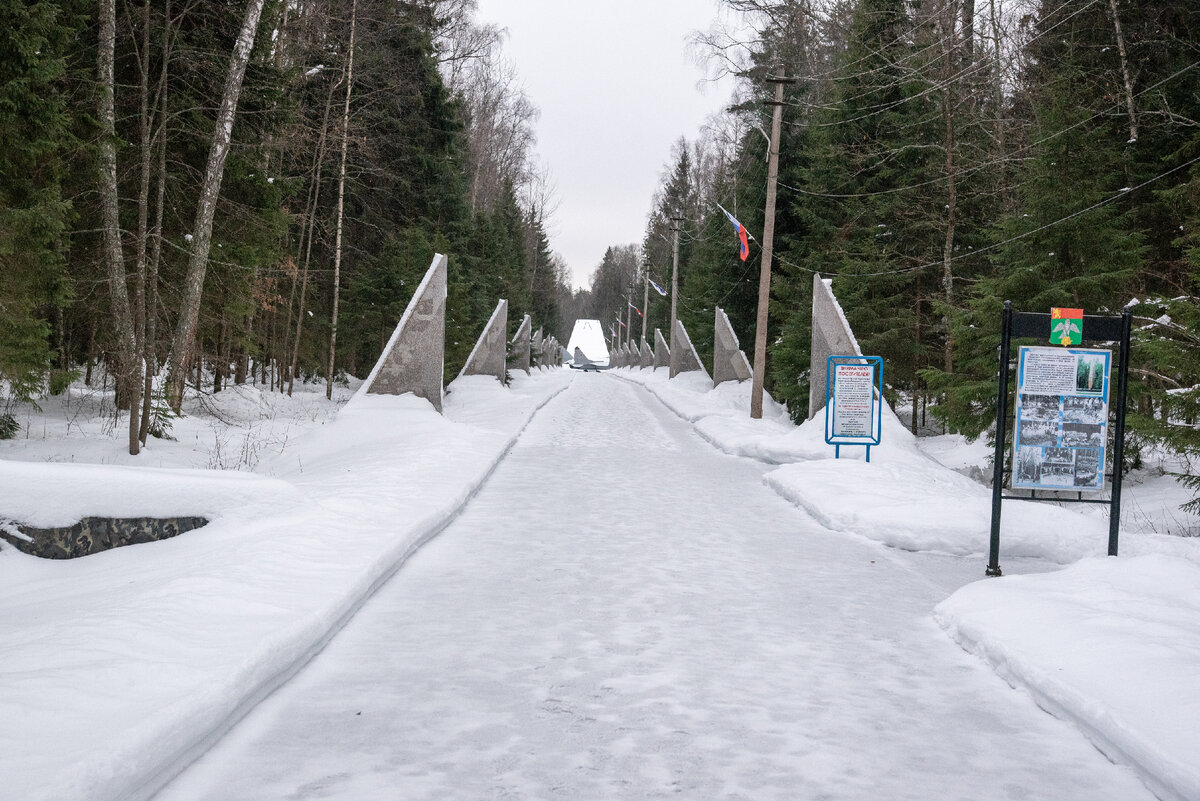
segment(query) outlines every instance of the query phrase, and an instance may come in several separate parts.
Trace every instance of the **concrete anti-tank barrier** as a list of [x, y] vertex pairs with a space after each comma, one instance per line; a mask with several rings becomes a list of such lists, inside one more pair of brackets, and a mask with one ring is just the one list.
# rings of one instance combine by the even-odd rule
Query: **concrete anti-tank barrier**
[[445, 311], [447, 291], [447, 256], [436, 253], [430, 267], [414, 294], [375, 366], [360, 390], [359, 394], [398, 395], [410, 392], [429, 401], [438, 412], [442, 411], [445, 329]]
[[714, 338], [713, 377], [714, 387], [728, 381], [742, 381], [752, 378], [752, 370], [745, 353], [741, 350], [739, 341], [724, 310], [717, 306], [715, 310]]
[[811, 354], [809, 384], [809, 402], [808, 419], [812, 418], [824, 407], [826, 399], [826, 362], [829, 355], [863, 355], [858, 343], [832, 290], [832, 279], [824, 279], [818, 274], [814, 274], [811, 331]]
[[670, 366], [670, 349], [660, 329], [655, 328], [655, 340], [653, 366], [655, 369]]
[[531, 333], [531, 317], [526, 314], [511, 342], [511, 351], [512, 355], [507, 364], [508, 369], [520, 369], [531, 375], [530, 355]]
[[501, 299], [485, 327], [459, 375], [493, 375], [503, 383], [506, 366], [507, 300]]
[[670, 377], [674, 379], [679, 373], [699, 371], [708, 376], [708, 372], [702, 364], [681, 320], [677, 319], [675, 323], [675, 333], [676, 349], [671, 352], [670, 365]]

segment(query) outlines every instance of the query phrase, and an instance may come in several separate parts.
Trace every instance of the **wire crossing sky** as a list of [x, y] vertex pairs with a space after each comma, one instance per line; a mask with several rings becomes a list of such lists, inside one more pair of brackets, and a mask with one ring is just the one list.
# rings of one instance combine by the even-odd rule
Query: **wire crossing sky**
[[515, 65], [541, 115], [536, 127], [540, 159], [549, 169], [560, 204], [550, 226], [552, 248], [564, 256], [576, 286], [585, 286], [609, 245], [640, 242], [658, 178], [670, 158], [672, 144], [682, 135], [694, 140], [705, 118], [728, 103], [732, 86], [729, 82], [699, 86], [705, 72], [687, 52], [690, 33], [709, 28], [719, 12], [714, 0], [598, 0], [586, 4], [556, 0], [479, 0], [479, 22], [499, 24], [510, 32], [503, 52]]

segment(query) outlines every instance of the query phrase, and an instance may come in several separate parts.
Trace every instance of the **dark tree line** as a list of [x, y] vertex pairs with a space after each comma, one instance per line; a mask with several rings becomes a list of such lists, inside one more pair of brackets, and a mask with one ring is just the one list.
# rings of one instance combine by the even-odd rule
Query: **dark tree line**
[[69, 0], [4, 0], [0, 36], [0, 127], [6, 139], [0, 158], [0, 399], [9, 404], [60, 390], [75, 377], [114, 376], [117, 407], [129, 410], [132, 453], [179, 407], [185, 380], [209, 392], [247, 381], [290, 393], [297, 378], [360, 375], [372, 365], [436, 251], [451, 254], [446, 373], [455, 375], [499, 297], [563, 339], [562, 307], [569, 299], [564, 266], [551, 251], [545, 226], [552, 204], [532, 152], [536, 111], [505, 72], [498, 31], [475, 24], [471, 0], [333, 0], [329, 2], [172, 0], [91, 4]]

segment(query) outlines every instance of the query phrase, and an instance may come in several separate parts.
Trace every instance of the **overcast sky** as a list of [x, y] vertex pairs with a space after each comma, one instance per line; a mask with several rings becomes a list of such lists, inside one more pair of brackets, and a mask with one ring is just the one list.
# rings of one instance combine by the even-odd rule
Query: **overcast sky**
[[652, 197], [674, 141], [683, 136], [694, 140], [706, 117], [727, 103], [731, 89], [728, 84], [698, 86], [705, 73], [688, 54], [688, 36], [694, 31], [708, 29], [719, 12], [715, 0], [478, 0], [480, 22], [496, 23], [509, 31], [503, 52], [514, 62], [532, 102], [542, 111], [537, 126], [538, 152], [557, 190], [558, 208], [550, 226], [552, 248], [561, 254], [572, 271], [576, 285], [585, 286], [608, 246], [641, 241]]

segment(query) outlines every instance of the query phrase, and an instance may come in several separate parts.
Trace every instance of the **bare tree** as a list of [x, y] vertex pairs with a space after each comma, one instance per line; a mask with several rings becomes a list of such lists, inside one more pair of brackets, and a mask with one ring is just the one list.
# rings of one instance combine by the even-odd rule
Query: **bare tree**
[[357, 12], [357, 0], [352, 1], [350, 35], [345, 78], [346, 87], [343, 113], [336, 224], [330, 342], [329, 347], [326, 397], [331, 400], [334, 375], [334, 367], [338, 322], [338, 309], [340, 293], [340, 272], [342, 256], [342, 244], [347, 148], [349, 136], [350, 106], [352, 93], [355, 39]]
[[[298, 364], [300, 342], [303, 326], [309, 269], [316, 224], [316, 215], [319, 204], [322, 171], [325, 157], [328, 135], [329, 119], [332, 109], [334, 92], [340, 84], [340, 80], [330, 86], [326, 100], [320, 132], [312, 169], [310, 202], [307, 210], [306, 221], [307, 235], [301, 237], [301, 244], [304, 249], [302, 265], [300, 269], [300, 285], [299, 302], [294, 339], [288, 374], [288, 395], [291, 396], [294, 386], [294, 379]], [[281, 375], [280, 390], [282, 391], [283, 380]]]
[[1116, 0], [1109, 0], [1109, 6], [1114, 28], [1114, 33], [1118, 47], [1124, 87], [1126, 95], [1126, 103], [1129, 120], [1129, 143], [1137, 142], [1138, 137], [1138, 126], [1134, 101], [1133, 85], [1129, 67], [1125, 40], [1120, 21]]
[[214, 215], [232, 135], [234, 119], [246, 69], [254, 42], [264, 0], [249, 0], [227, 73], [197, 207], [185, 282], [183, 303], [174, 334], [168, 361], [166, 384], [167, 403], [177, 412], [181, 405], [189, 357], [193, 349], [210, 247]]
[[98, 81], [100, 89], [98, 115], [101, 129], [100, 152], [100, 181], [103, 251], [108, 279], [111, 307], [117, 334], [118, 378], [130, 406], [129, 451], [132, 456], [140, 452], [139, 427], [139, 407], [141, 388], [140, 359], [137, 346], [133, 316], [128, 292], [119, 216], [115, 118], [115, 93], [114, 58], [116, 35], [115, 0], [101, 0], [99, 7]]

